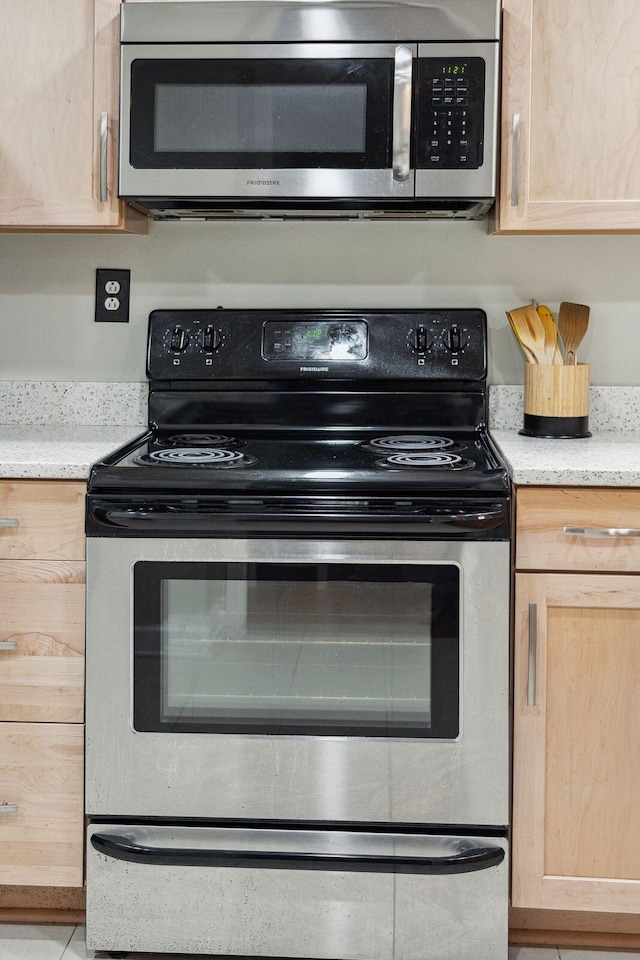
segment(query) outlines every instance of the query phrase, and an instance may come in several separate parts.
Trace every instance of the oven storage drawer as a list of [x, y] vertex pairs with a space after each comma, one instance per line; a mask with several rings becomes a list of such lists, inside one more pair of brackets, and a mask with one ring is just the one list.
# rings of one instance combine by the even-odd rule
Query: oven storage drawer
[[89, 826], [87, 849], [87, 946], [93, 950], [173, 952], [362, 960], [507, 960], [507, 841], [501, 838], [440, 836], [420, 834], [357, 832], [331, 830], [230, 828], [187, 826], [149, 826], [106, 823]]

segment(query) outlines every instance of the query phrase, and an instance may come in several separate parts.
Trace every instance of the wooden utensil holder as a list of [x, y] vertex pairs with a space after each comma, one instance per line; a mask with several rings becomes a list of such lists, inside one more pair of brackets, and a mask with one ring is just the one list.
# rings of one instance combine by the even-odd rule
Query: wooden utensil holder
[[565, 365], [561, 364], [548, 365], [525, 363], [523, 416], [524, 424], [519, 433], [526, 436], [548, 438], [583, 438], [591, 436], [589, 429], [589, 400], [590, 364]]

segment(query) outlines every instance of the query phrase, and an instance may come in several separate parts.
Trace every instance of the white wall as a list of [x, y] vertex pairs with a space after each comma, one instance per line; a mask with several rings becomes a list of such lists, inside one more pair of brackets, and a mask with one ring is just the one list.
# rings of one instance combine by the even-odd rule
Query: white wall
[[[522, 383], [522, 358], [503, 312], [535, 298], [556, 310], [562, 299], [590, 304], [592, 321], [580, 358], [592, 364], [592, 384], [640, 384], [640, 236], [490, 237], [486, 223], [408, 222], [308, 222], [152, 223], [148, 237], [1, 234], [0, 239], [0, 380], [143, 380], [147, 316], [152, 309], [198, 307], [482, 307], [488, 314], [490, 329], [490, 383]], [[130, 268], [132, 272], [131, 322], [127, 325], [93, 322], [95, 267]]]

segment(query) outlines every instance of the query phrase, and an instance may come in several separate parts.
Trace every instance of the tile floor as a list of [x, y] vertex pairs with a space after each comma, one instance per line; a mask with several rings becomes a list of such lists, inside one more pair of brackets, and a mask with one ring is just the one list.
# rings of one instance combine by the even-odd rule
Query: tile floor
[[[100, 958], [108, 959], [108, 953], [95, 954], [86, 948], [84, 927], [0, 924], [0, 960], [92, 960]], [[570, 949], [514, 947], [509, 950], [509, 960], [640, 960], [640, 952], [620, 951], [586, 951]], [[157, 954], [131, 954], [131, 960], [153, 960]], [[182, 955], [165, 955], [163, 960], [188, 960]]]

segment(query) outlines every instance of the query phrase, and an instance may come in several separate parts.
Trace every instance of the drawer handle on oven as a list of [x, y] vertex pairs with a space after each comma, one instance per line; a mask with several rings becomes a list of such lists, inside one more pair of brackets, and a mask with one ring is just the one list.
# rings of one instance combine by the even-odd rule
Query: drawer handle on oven
[[603, 538], [608, 537], [626, 537], [631, 538], [636, 537], [640, 537], [640, 529], [635, 528], [594, 528], [574, 527], [564, 526], [563, 533], [568, 536], [595, 537]]
[[20, 520], [12, 518], [0, 518], [0, 527], [20, 527]]
[[537, 603], [529, 603], [528, 659], [527, 706], [536, 706], [537, 641]]
[[400, 44], [395, 51], [393, 115], [393, 136], [392, 147], [393, 179], [397, 181], [406, 181], [410, 174], [411, 101], [412, 89], [412, 66], [413, 62], [411, 48]]
[[14, 650], [18, 649], [18, 641], [13, 641], [8, 640], [6, 641], [0, 641], [0, 652], [10, 650]]
[[5, 814], [18, 814], [18, 804], [11, 804], [7, 802], [2, 802], [0, 805], [0, 815]]
[[98, 852], [120, 860], [137, 863], [160, 865], [258, 868], [296, 870], [328, 870], [342, 872], [368, 872], [402, 874], [451, 874], [472, 872], [496, 866], [504, 860], [505, 852], [501, 847], [477, 846], [452, 856], [430, 857], [417, 857], [329, 854], [278, 852], [166, 848], [146, 846], [120, 836], [94, 834], [91, 838], [92, 845]]

